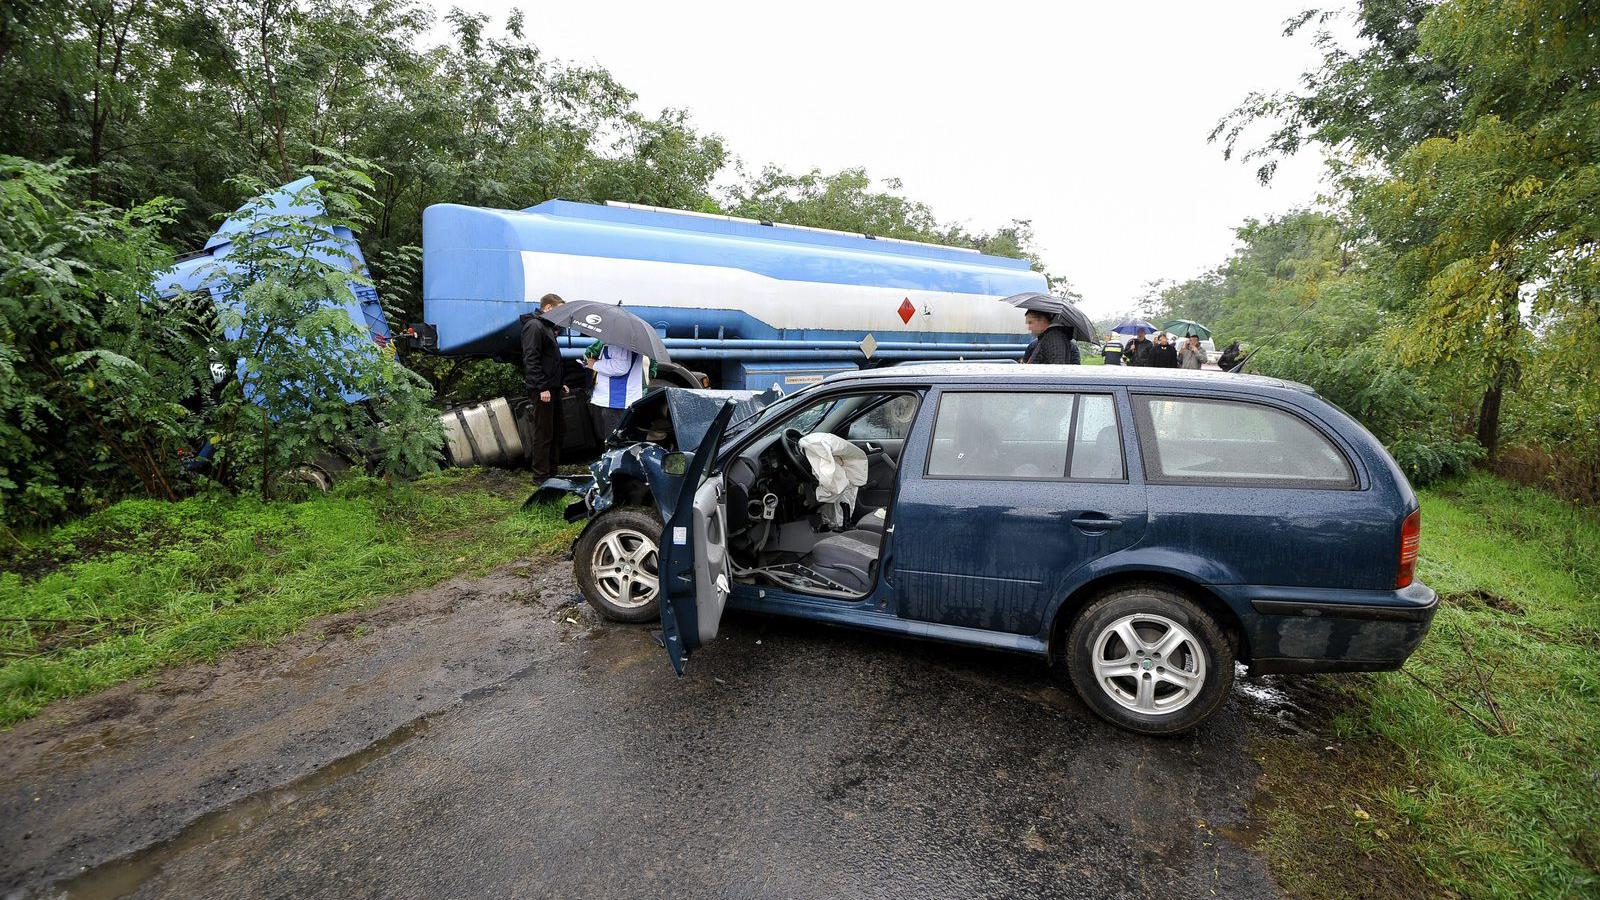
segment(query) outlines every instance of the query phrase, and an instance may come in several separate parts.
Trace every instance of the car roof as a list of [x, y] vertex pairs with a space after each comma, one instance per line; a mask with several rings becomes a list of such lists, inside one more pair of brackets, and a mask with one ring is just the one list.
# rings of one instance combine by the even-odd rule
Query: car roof
[[888, 367], [839, 373], [824, 379], [826, 384], [893, 379], [961, 383], [999, 383], [1014, 384], [1020, 381], [1036, 384], [1062, 383], [1141, 387], [1200, 388], [1274, 388], [1314, 393], [1313, 389], [1301, 383], [1257, 375], [1224, 373], [1219, 371], [1119, 366], [1023, 365], [1011, 363], [930, 362], [926, 363], [908, 363]]

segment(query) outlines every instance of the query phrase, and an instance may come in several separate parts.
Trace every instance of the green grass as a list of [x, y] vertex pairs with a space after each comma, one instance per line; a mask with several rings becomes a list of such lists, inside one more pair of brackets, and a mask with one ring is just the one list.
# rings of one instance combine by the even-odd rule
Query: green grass
[[[1280, 880], [1296, 894], [1321, 897], [1395, 894], [1434, 895], [1439, 887], [1467, 896], [1514, 898], [1600, 896], [1600, 515], [1539, 491], [1477, 473], [1422, 493], [1423, 523], [1420, 576], [1445, 597], [1431, 632], [1407, 666], [1425, 685], [1400, 672], [1320, 681], [1334, 695], [1331, 751], [1277, 740], [1263, 749], [1269, 800], [1267, 846]], [[1487, 697], [1479, 682], [1479, 671], [1489, 682]]]
[[240, 644], [271, 641], [324, 614], [354, 608], [458, 574], [478, 573], [518, 556], [560, 546], [575, 533], [555, 508], [520, 511], [533, 486], [527, 476], [453, 469], [416, 482], [390, 485], [363, 477], [339, 484], [331, 494], [299, 502], [264, 503], [244, 496], [199, 496], [179, 502], [125, 501], [83, 519], [25, 539], [25, 548], [0, 562], [0, 728], [33, 715], [53, 700], [91, 692], [174, 663], [211, 658]]

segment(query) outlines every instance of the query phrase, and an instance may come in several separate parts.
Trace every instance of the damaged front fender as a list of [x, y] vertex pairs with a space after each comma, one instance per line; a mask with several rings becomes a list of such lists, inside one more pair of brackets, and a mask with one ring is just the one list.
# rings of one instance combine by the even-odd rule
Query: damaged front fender
[[650, 391], [630, 408], [608, 442], [608, 450], [589, 467], [590, 475], [548, 478], [529, 499], [525, 506], [552, 504], [568, 497], [577, 497], [563, 512], [568, 522], [595, 518], [617, 504], [653, 505], [666, 522], [677, 501], [683, 472], [693, 455], [678, 449], [698, 447], [707, 430], [728, 401], [734, 401], [734, 420], [752, 416], [784, 396], [775, 388], [762, 392], [661, 388]]

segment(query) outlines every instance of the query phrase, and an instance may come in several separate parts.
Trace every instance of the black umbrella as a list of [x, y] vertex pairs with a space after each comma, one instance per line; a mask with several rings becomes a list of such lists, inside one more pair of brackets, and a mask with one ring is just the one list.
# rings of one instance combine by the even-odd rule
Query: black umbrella
[[541, 314], [548, 320], [559, 327], [570, 327], [586, 335], [599, 339], [612, 346], [622, 347], [662, 363], [670, 362], [669, 354], [661, 337], [649, 323], [618, 306], [592, 301], [569, 301]]
[[1020, 309], [1044, 312], [1052, 315], [1059, 324], [1065, 325], [1075, 332], [1075, 340], [1091, 341], [1095, 339], [1096, 333], [1093, 323], [1079, 308], [1062, 298], [1038, 292], [1026, 292], [1005, 297], [1002, 301]]

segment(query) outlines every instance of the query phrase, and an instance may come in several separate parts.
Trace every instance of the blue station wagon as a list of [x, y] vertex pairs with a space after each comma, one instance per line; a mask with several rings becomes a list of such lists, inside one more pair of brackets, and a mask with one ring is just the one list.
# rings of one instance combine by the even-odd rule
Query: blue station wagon
[[1370, 432], [1305, 386], [1257, 376], [1151, 369], [930, 363], [846, 373], [763, 405], [770, 398], [667, 389], [647, 394], [625, 417], [590, 476], [563, 484], [581, 496], [567, 514], [589, 519], [573, 550], [578, 581], [587, 600], [610, 619], [660, 622], [662, 643], [679, 675], [690, 653], [709, 644], [727, 607], [1043, 656], [1065, 677], [1094, 712], [1119, 726], [1143, 733], [1173, 733], [1192, 727], [1216, 710], [1231, 688], [1237, 661], [1256, 674], [1398, 669], [1427, 633], [1438, 599], [1415, 575], [1420, 522], [1417, 497], [1395, 462]]

